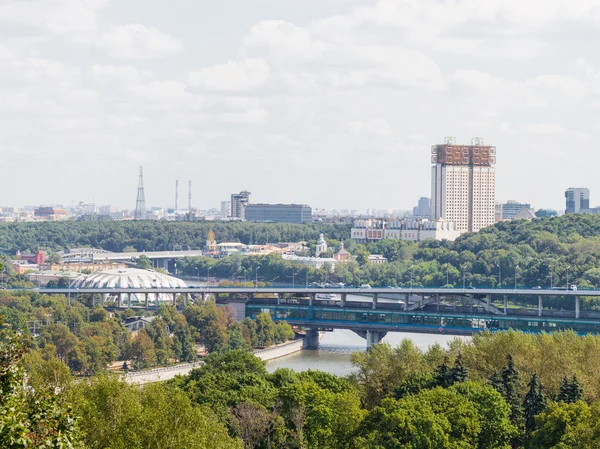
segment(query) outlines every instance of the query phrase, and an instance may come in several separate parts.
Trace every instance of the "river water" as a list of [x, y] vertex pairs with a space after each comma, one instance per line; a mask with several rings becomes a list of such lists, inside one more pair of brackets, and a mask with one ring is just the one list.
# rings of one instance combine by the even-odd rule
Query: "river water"
[[[354, 370], [350, 361], [351, 353], [366, 350], [366, 341], [350, 330], [336, 330], [324, 334], [318, 350], [306, 350], [268, 362], [267, 369], [272, 372], [279, 368], [289, 368], [296, 371], [319, 370], [340, 376], [346, 376]], [[411, 339], [415, 345], [423, 350], [436, 343], [446, 346], [451, 341], [456, 338], [468, 339], [470, 337], [459, 337], [447, 335], [430, 334], [396, 333], [389, 332], [383, 341], [397, 347], [403, 339]]]

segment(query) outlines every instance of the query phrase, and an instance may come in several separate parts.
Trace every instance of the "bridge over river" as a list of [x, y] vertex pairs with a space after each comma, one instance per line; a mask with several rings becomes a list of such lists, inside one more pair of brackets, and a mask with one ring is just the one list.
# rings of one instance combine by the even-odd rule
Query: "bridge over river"
[[[377, 344], [389, 331], [436, 333], [445, 333], [455, 335], [468, 335], [485, 330], [495, 331], [513, 329], [534, 332], [572, 329], [580, 333], [600, 333], [600, 312], [580, 311], [580, 297], [600, 297], [600, 290], [543, 289], [443, 288], [401, 288], [269, 287], [239, 287], [207, 286], [198, 288], [90, 288], [86, 289], [54, 288], [34, 289], [44, 294], [87, 295], [93, 304], [99, 304], [109, 307], [157, 307], [147, 301], [148, 295], [155, 293], [171, 295], [174, 305], [184, 305], [191, 301], [205, 300], [213, 296], [219, 304], [229, 304], [236, 310], [238, 317], [253, 317], [260, 313], [269, 313], [275, 321], [286, 321], [293, 325], [309, 328], [308, 345], [318, 344], [318, 330], [350, 329], [367, 339], [367, 345]], [[564, 297], [572, 299], [572, 311], [544, 309], [544, 298]], [[509, 300], [519, 298], [537, 299], [537, 308], [509, 308]], [[133, 293], [136, 298], [147, 298], [136, 305], [131, 303]]]

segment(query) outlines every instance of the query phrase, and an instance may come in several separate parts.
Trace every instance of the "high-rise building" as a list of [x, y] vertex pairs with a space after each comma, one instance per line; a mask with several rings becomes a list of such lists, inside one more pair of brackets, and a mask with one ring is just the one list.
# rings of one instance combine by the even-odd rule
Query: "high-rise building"
[[418, 202], [417, 206], [413, 208], [413, 215], [416, 217], [429, 218], [431, 214], [431, 202], [430, 198], [426, 197], [421, 197]]
[[230, 204], [231, 212], [231, 217], [234, 218], [245, 219], [245, 213], [246, 207], [250, 201], [250, 197], [251, 193], [247, 191], [243, 191], [239, 193], [231, 195], [231, 206]]
[[570, 188], [565, 191], [566, 204], [566, 208], [565, 213], [579, 213], [590, 209], [590, 192], [588, 188]]
[[225, 217], [229, 217], [231, 213], [230, 207], [231, 203], [228, 199], [227, 201], [221, 201], [220, 214], [221, 216]]
[[444, 144], [432, 146], [432, 207], [431, 218], [435, 220], [442, 218], [455, 223], [458, 231], [463, 232], [476, 232], [495, 223], [495, 177], [496, 147], [484, 145], [482, 138], [473, 138], [470, 145], [456, 145], [454, 138], [447, 138]]

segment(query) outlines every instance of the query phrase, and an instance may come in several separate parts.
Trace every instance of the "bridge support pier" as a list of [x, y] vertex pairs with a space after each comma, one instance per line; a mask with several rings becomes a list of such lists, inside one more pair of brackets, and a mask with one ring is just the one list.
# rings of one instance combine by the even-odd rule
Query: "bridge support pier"
[[177, 300], [176, 302], [177, 296], [176, 292], [175, 294], [174, 292], [172, 295], [172, 303], [175, 308], [177, 305]]
[[408, 292], [406, 295], [405, 293], [404, 304], [403, 309], [406, 311], [408, 308], [409, 296]]
[[387, 333], [386, 332], [374, 331], [370, 330], [366, 332], [367, 350], [369, 350], [374, 346], [380, 343]]
[[123, 294], [119, 293], [117, 295], [117, 302], [118, 308], [122, 308], [122, 295]]
[[127, 308], [131, 308], [131, 293], [128, 293], [127, 304]]
[[145, 309], [148, 309], [149, 307], [149, 294], [147, 293], [144, 294]]
[[318, 348], [319, 344], [319, 333], [318, 329], [306, 329], [306, 336], [304, 340], [303, 347], [309, 349], [314, 349]]
[[309, 306], [312, 307], [316, 298], [316, 294], [314, 293], [310, 293], [309, 296]]
[[188, 306], [188, 302], [189, 296], [188, 294], [185, 294], [183, 298], [183, 303], [184, 307], [187, 307]]
[[373, 304], [372, 309], [375, 310], [377, 309], [378, 295], [376, 292], [374, 295], [373, 293]]
[[503, 300], [503, 309], [504, 315], [507, 315], [508, 301], [508, 295], [504, 295]]
[[347, 294], [345, 293], [343, 293], [340, 295], [341, 299], [341, 306], [342, 308], [346, 306], [347, 296]]
[[541, 317], [543, 313], [543, 297], [544, 296], [540, 295], [538, 297], [538, 316], [540, 316]]
[[580, 318], [580, 300], [579, 296], [575, 296], [575, 318], [578, 319]]

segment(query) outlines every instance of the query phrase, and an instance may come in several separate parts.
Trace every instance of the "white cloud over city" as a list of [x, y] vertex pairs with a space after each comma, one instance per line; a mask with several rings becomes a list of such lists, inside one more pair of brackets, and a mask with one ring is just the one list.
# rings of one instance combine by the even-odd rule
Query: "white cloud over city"
[[408, 208], [430, 192], [430, 147], [450, 135], [465, 143], [477, 135], [498, 148], [497, 197], [530, 202], [537, 207], [561, 208], [565, 187], [590, 186], [593, 205], [600, 205], [600, 182], [596, 172], [600, 157], [594, 142], [600, 141], [600, 57], [593, 46], [600, 31], [600, 0], [451, 0], [225, 0], [221, 2], [178, 0], [163, 2], [133, 0], [0, 0], [0, 162], [3, 168], [1, 205], [62, 204], [83, 201], [134, 208], [138, 165], [144, 166], [148, 204], [169, 207], [173, 202], [175, 179], [193, 181], [195, 207], [216, 207], [234, 191], [251, 190], [255, 201], [307, 203], [318, 208]]

